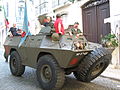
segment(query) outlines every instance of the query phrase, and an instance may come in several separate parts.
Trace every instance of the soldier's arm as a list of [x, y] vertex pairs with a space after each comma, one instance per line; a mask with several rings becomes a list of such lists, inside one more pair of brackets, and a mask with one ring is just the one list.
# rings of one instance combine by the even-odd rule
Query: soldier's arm
[[62, 24], [58, 23], [58, 27], [59, 33], [63, 33], [61, 31], [61, 25]]
[[78, 34], [81, 33], [82, 33], [80, 29], [78, 29]]

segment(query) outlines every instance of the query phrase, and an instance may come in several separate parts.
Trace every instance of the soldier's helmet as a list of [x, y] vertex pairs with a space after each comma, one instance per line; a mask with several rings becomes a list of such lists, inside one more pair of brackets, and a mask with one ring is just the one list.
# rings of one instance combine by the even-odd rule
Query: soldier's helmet
[[60, 37], [58, 33], [53, 33], [52, 36], [51, 36], [53, 41], [59, 41]]

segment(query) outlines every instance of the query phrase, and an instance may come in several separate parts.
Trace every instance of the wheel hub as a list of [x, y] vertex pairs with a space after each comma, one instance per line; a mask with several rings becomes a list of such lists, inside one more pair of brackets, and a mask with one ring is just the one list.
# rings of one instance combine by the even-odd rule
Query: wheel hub
[[104, 67], [105, 64], [102, 62], [101, 62], [97, 64], [96, 65], [93, 70], [92, 69], [91, 76], [95, 77], [93, 76], [96, 76], [100, 71], [101, 73], [101, 71]]
[[13, 58], [11, 65], [12, 63], [12, 69], [15, 69], [16, 67], [16, 58]]
[[52, 76], [52, 72], [50, 66], [48, 65], [43, 65], [41, 69], [41, 77], [43, 81], [47, 83], [51, 81]]

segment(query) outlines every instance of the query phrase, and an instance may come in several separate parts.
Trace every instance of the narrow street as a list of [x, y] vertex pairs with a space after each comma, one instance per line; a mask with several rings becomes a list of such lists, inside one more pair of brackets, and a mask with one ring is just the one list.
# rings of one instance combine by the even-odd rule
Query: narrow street
[[[12, 75], [11, 74], [10, 70], [9, 69], [9, 64], [5, 62], [5, 60], [3, 56], [3, 50], [0, 49], [0, 90], [42, 90], [39, 85], [36, 79], [36, 70], [28, 67], [26, 67], [25, 73], [21, 76], [23, 77], [16, 77]], [[91, 82], [89, 83], [85, 83], [77, 81], [72, 74], [68, 76], [66, 76], [66, 80], [64, 86], [62, 90], [120, 90], [120, 82], [119, 80], [115, 80], [103, 77], [100, 76]]]

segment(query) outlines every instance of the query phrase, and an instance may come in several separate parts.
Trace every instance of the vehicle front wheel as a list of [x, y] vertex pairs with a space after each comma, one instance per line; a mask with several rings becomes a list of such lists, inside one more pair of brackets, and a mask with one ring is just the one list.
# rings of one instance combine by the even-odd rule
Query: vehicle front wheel
[[24, 73], [25, 69], [25, 67], [26, 66], [22, 65], [22, 61], [20, 55], [19, 56], [18, 52], [14, 51], [12, 53], [11, 51], [9, 66], [10, 64], [10, 69], [11, 73], [15, 76], [20, 76]]
[[57, 90], [59, 89], [63, 86], [65, 78], [64, 72], [59, 66], [55, 59], [52, 55], [45, 55], [41, 57], [40, 56], [38, 63], [36, 72], [37, 78], [38, 81], [40, 85], [43, 89], [48, 90], [54, 89]]
[[77, 80], [85, 82], [89, 82], [94, 79], [98, 76], [106, 69], [109, 64], [111, 60], [111, 56], [112, 57], [110, 53], [106, 50], [103, 48], [98, 48], [94, 50], [86, 56], [80, 64], [78, 68], [78, 71], [76, 71], [75, 70], [74, 75], [77, 79]]

